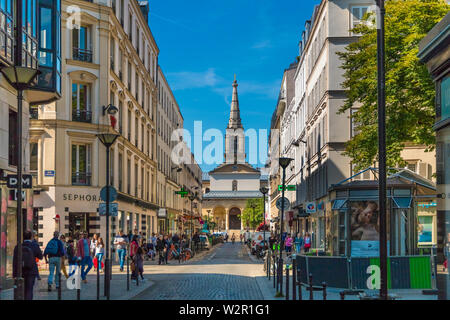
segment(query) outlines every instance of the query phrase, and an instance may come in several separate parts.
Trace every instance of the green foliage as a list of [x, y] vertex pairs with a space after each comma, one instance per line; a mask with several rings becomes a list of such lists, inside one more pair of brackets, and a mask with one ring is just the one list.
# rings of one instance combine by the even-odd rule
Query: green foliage
[[[449, 10], [450, 6], [441, 0], [393, 0], [386, 1], [385, 32], [386, 89], [386, 132], [387, 166], [406, 165], [400, 154], [407, 142], [426, 146], [427, 151], [434, 150], [435, 138], [433, 128], [435, 112], [434, 105], [435, 90], [432, 80], [425, 66], [417, 58], [418, 44], [434, 25], [442, 19]], [[377, 160], [378, 148], [377, 103], [377, 41], [375, 14], [370, 12], [363, 18], [367, 23], [357, 26], [351, 31], [360, 35], [359, 40], [348, 45], [345, 52], [337, 53], [343, 62], [344, 76], [343, 88], [347, 90], [347, 100], [337, 113], [342, 113], [353, 108], [360, 106], [352, 115], [354, 123], [357, 127], [357, 133], [347, 142], [345, 154], [351, 157], [358, 171], [372, 165]]]
[[[241, 215], [241, 220], [244, 226], [248, 226], [253, 229], [260, 225], [259, 224], [263, 222], [263, 218], [264, 208], [263, 199], [261, 198], [258, 198], [254, 199], [248, 199], [246, 205], [246, 206]], [[250, 206], [254, 205], [255, 207], [254, 209]]]

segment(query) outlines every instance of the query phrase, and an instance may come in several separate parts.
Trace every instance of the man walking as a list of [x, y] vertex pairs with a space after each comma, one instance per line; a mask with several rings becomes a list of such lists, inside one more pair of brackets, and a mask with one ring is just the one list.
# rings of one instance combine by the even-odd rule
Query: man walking
[[[22, 244], [22, 275], [24, 279], [24, 295], [25, 300], [33, 300], [33, 290], [35, 279], [39, 276], [38, 269], [36, 262], [36, 259], [43, 260], [43, 255], [41, 250], [38, 244], [32, 241], [32, 232], [27, 230], [23, 233], [24, 241]], [[13, 277], [17, 277], [17, 245], [14, 250], [13, 259]]]
[[59, 288], [60, 284], [59, 279], [60, 281], [61, 265], [61, 259], [64, 255], [64, 249], [63, 244], [61, 240], [59, 240], [59, 232], [55, 231], [52, 239], [48, 243], [44, 251], [44, 256], [46, 264], [49, 264], [48, 290], [50, 292], [52, 289], [53, 277], [55, 277], [56, 288]]
[[[87, 284], [87, 281], [86, 277], [91, 268], [92, 268], [93, 264], [92, 258], [90, 254], [90, 243], [89, 239], [88, 234], [85, 230], [83, 233], [83, 237], [78, 241], [77, 248], [77, 254], [78, 260], [81, 260], [81, 277], [83, 282]], [[84, 268], [87, 266], [87, 269]]]
[[118, 234], [115, 238], [114, 240], [114, 244], [116, 247], [118, 254], [119, 261], [120, 267], [120, 271], [123, 272], [124, 264], [128, 242], [128, 237], [124, 234], [123, 230], [120, 230]]

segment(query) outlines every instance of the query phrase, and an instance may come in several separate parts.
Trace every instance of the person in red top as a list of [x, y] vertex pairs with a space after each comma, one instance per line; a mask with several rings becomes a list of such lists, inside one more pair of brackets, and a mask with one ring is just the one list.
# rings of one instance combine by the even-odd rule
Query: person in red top
[[[81, 276], [83, 283], [87, 283], [86, 277], [91, 268], [92, 268], [93, 264], [92, 258], [90, 254], [90, 243], [88, 235], [87, 231], [83, 232], [83, 237], [78, 241], [77, 248], [77, 256], [80, 261], [81, 259]], [[87, 269], [85, 269], [85, 268], [87, 264]]]
[[[133, 258], [134, 256], [137, 252], [139, 247], [138, 240], [138, 235], [133, 235], [132, 240], [130, 244], [130, 251], [129, 249], [130, 255], [130, 260], [133, 261]], [[131, 278], [132, 280], [137, 279], [138, 267], [137, 269], [137, 265], [131, 275]]]

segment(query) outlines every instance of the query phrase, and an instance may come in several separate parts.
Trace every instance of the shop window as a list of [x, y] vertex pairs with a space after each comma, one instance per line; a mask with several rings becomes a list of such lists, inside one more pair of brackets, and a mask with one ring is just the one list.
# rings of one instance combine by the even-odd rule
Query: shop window
[[72, 83], [72, 121], [86, 122], [89, 123], [92, 121], [91, 102], [91, 89], [90, 85], [86, 84], [76, 83]]
[[91, 185], [91, 146], [87, 144], [72, 144], [72, 185]]

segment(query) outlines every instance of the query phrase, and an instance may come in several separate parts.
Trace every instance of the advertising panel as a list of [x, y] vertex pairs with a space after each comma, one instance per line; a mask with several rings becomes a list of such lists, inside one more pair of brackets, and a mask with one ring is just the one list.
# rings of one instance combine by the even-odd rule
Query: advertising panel
[[351, 257], [373, 257], [379, 255], [379, 219], [378, 202], [374, 201], [359, 201], [355, 202], [351, 202], [351, 215], [350, 219], [351, 237]]

